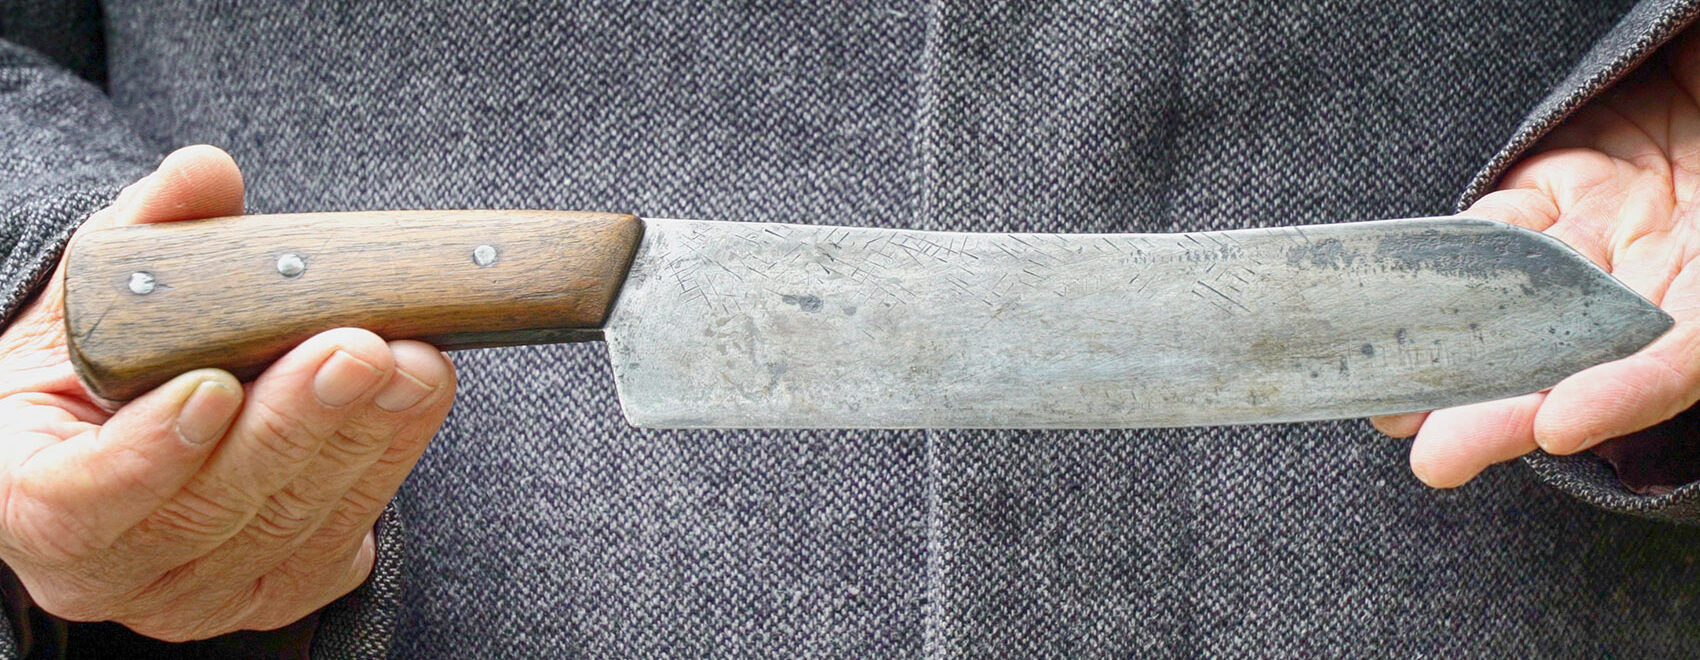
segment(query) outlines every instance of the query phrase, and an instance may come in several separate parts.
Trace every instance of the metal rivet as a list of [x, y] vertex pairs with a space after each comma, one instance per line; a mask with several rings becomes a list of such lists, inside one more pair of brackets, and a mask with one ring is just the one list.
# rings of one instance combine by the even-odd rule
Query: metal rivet
[[303, 259], [298, 255], [292, 253], [288, 253], [279, 257], [276, 264], [277, 270], [280, 274], [286, 277], [292, 278], [300, 276], [305, 271], [305, 264]]
[[133, 294], [140, 295], [145, 295], [151, 293], [156, 287], [156, 279], [151, 273], [145, 272], [136, 272], [131, 274], [128, 283], [128, 288]]
[[474, 263], [481, 267], [486, 267], [491, 265], [496, 262], [497, 254], [495, 248], [489, 245], [479, 245], [474, 250], [472, 255]]

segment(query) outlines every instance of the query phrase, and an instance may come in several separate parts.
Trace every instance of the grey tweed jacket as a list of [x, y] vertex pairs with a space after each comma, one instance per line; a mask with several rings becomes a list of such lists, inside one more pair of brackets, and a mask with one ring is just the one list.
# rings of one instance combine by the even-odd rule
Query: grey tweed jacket
[[[1322, 1], [892, 0], [877, 3], [536, 1], [218, 2], [191, 0], [0, 0], [0, 321], [8, 320], [44, 278], [72, 227], [177, 146], [205, 141], [228, 149], [245, 168], [253, 212], [429, 207], [594, 209], [661, 216], [982, 230], [1173, 231], [1443, 214], [1486, 192], [1527, 147], [1692, 21], [1695, 0]], [[323, 658], [610, 657], [1692, 657], [1700, 654], [1700, 529], [1670, 523], [1700, 521], [1700, 485], [1636, 496], [1595, 458], [1536, 455], [1456, 491], [1429, 492], [1406, 473], [1407, 443], [1380, 438], [1363, 422], [1118, 432], [683, 432], [631, 430], [621, 422], [600, 346], [568, 345], [480, 351], [458, 357], [464, 391], [383, 528], [380, 565], [371, 582], [318, 615], [312, 652]], [[16, 620], [5, 654], [45, 643]]]

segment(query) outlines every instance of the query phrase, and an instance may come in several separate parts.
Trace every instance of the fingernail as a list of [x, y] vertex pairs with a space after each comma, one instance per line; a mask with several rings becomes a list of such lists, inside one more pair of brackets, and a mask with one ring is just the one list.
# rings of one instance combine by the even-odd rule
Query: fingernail
[[417, 404], [432, 392], [435, 388], [424, 383], [404, 370], [397, 369], [389, 384], [375, 397], [374, 402], [378, 407], [391, 412], [400, 412]]
[[204, 444], [220, 437], [239, 409], [240, 397], [233, 391], [218, 381], [202, 381], [179, 410], [176, 427], [177, 432], [184, 441], [194, 444]]
[[339, 349], [322, 364], [316, 373], [313, 386], [315, 394], [322, 404], [333, 408], [347, 405], [378, 384], [381, 372], [378, 368]]

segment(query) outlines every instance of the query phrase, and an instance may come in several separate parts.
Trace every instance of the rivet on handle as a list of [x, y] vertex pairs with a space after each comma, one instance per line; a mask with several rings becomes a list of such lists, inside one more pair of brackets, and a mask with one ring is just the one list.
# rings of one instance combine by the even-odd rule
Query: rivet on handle
[[303, 259], [298, 255], [291, 253], [286, 253], [278, 258], [276, 266], [278, 272], [285, 277], [292, 278], [300, 276], [305, 271], [305, 264]]
[[497, 252], [493, 246], [485, 244], [477, 246], [472, 253], [473, 260], [475, 264], [481, 267], [487, 267], [495, 263], [497, 256]]
[[139, 271], [131, 274], [128, 283], [128, 288], [133, 294], [140, 295], [145, 295], [150, 293], [156, 288], [156, 278], [150, 273], [143, 271]]

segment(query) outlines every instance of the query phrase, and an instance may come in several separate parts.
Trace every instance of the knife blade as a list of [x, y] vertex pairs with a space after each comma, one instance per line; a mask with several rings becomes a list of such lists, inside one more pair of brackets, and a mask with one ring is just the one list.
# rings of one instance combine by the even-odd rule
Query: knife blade
[[114, 401], [127, 400], [187, 369], [218, 366], [248, 378], [305, 338], [335, 326], [364, 326], [389, 339], [420, 338], [448, 348], [605, 339], [624, 414], [633, 425], [654, 427], [1119, 428], [1288, 422], [1427, 410], [1539, 391], [1588, 366], [1630, 355], [1669, 329], [1673, 319], [1564, 244], [1537, 232], [1479, 219], [1429, 218], [1182, 234], [998, 234], [669, 219], [565, 212], [402, 211], [258, 216], [125, 227], [81, 233], [67, 255], [65, 313], [71, 357], [91, 392]]

